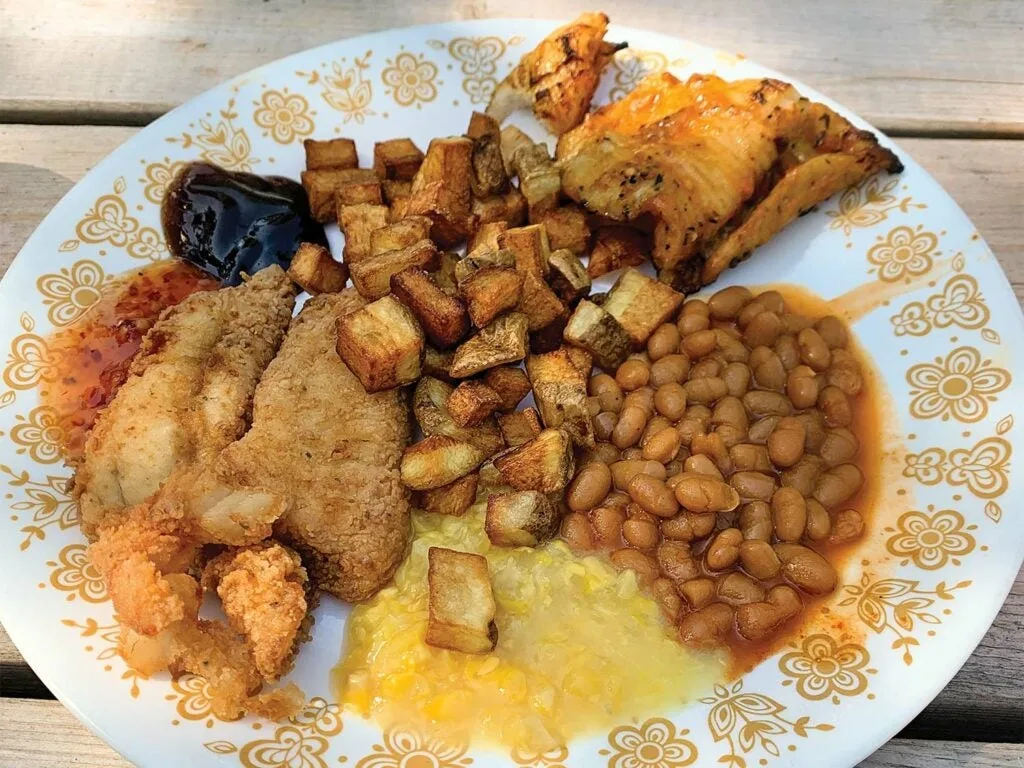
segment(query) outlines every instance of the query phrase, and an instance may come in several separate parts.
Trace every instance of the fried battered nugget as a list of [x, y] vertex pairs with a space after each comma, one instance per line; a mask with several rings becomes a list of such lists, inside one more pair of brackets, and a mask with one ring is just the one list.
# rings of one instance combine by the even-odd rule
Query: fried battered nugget
[[292, 323], [276, 358], [267, 368], [254, 397], [252, 427], [244, 437], [223, 451], [215, 464], [216, 480], [228, 489], [269, 488], [287, 497], [291, 505], [274, 527], [278, 538], [298, 550], [318, 586], [346, 601], [365, 601], [384, 585], [404, 556], [410, 533], [409, 502], [397, 468], [410, 434], [408, 406], [399, 390], [368, 394], [335, 350], [335, 319], [364, 305], [364, 300], [351, 288], [336, 294], [326, 294], [310, 299]]
[[279, 346], [294, 306], [294, 287], [284, 271], [276, 265], [261, 271], [242, 286], [195, 294], [165, 312], [144, 339], [125, 382], [108, 408], [101, 414], [86, 443], [85, 454], [75, 476], [74, 497], [80, 506], [82, 530], [93, 540], [102, 521], [148, 499], [176, 472], [209, 465], [223, 448], [240, 437], [245, 428], [253, 392], [259, 378]]

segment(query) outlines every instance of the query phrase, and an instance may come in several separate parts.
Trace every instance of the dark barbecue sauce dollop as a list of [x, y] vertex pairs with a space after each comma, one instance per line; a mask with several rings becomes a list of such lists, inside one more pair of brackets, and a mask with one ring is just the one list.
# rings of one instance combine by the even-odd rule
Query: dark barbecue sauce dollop
[[217, 277], [227, 286], [241, 283], [241, 273], [252, 274], [275, 263], [286, 269], [301, 241], [327, 245], [322, 226], [312, 218], [305, 190], [297, 182], [281, 177], [264, 177], [248, 173], [229, 171], [208, 163], [195, 162], [188, 165], [174, 179], [162, 204], [161, 216], [165, 239], [173, 255], [188, 262]]

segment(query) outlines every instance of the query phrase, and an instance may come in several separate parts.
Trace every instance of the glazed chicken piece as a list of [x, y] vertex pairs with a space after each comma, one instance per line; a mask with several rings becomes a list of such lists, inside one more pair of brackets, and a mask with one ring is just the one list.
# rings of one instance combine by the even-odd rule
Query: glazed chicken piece
[[318, 586], [346, 601], [365, 601], [384, 585], [404, 557], [410, 534], [409, 500], [399, 474], [399, 462], [410, 435], [409, 410], [399, 389], [369, 395], [336, 353], [336, 320], [366, 303], [352, 288], [336, 294], [324, 294], [310, 299], [293, 321], [277, 355], [264, 374], [254, 397], [252, 426], [245, 436], [222, 452], [215, 465], [216, 482], [229, 489], [268, 488], [288, 499], [288, 509], [274, 527], [277, 537], [298, 550]]
[[144, 339], [126, 380], [89, 435], [81, 465], [77, 468], [73, 494], [80, 507], [82, 530], [93, 540], [101, 523], [148, 499], [172, 476], [210, 465], [220, 451], [244, 433], [256, 383], [277, 350], [292, 313], [296, 291], [283, 270], [276, 265], [263, 270], [241, 286], [194, 294], [165, 312]]
[[687, 293], [715, 280], [725, 268], [736, 264], [803, 212], [837, 192], [878, 171], [901, 172], [902, 164], [892, 152], [880, 146], [874, 134], [858, 129], [829, 108], [801, 97], [789, 83], [768, 79], [727, 82], [714, 75], [693, 75], [685, 84], [667, 72], [646, 77], [628, 97], [593, 112], [579, 127], [560, 137], [556, 155], [562, 169], [562, 191], [594, 212], [618, 221], [654, 222], [652, 258], [664, 281]]
[[552, 133], [561, 134], [578, 125], [586, 114], [604, 67], [615, 52], [626, 47], [626, 43], [615, 44], [603, 41], [609, 20], [605, 14], [589, 12], [583, 14], [573, 22], [557, 29], [545, 38], [535, 49], [524, 55], [517, 66], [497, 87], [487, 108], [487, 114], [501, 122], [517, 109], [531, 107], [539, 121]]

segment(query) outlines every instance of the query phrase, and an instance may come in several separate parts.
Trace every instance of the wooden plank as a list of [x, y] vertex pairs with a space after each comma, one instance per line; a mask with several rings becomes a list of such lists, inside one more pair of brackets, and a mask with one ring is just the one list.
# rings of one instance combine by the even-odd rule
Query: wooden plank
[[[130, 764], [90, 732], [56, 701], [38, 701], [19, 699], [0, 699], [0, 765], [24, 768], [128, 768]], [[929, 741], [894, 739], [860, 764], [862, 768], [1008, 768], [1020, 766], [1024, 760], [1024, 745], [973, 742]]]
[[[455, 0], [446, 4], [392, 0], [364, 3], [329, 0], [268, 0], [257, 6], [246, 0], [160, 2], [103, 0], [86, 3], [7, 0], [0, 35], [0, 119], [9, 122], [113, 122], [141, 124], [221, 81], [290, 53], [337, 39], [405, 25], [484, 17], [527, 17], [570, 18], [594, 4], [586, 0]], [[933, 131], [1024, 135], [1024, 56], [1019, 55], [1024, 4], [1013, 0], [975, 0], [967, 4], [942, 0], [862, 0], [854, 5], [844, 0], [820, 0], [812, 4], [775, 0], [689, 0], [682, 11], [673, 0], [622, 0], [608, 9], [620, 23], [666, 32], [747, 56], [815, 86], [889, 131], [918, 134]]]

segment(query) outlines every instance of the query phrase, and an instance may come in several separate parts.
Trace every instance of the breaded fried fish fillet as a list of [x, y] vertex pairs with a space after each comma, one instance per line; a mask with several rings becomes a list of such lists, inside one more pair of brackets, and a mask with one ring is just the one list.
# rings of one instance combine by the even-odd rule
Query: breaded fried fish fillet
[[317, 586], [349, 602], [367, 599], [383, 586], [404, 556], [410, 533], [409, 499], [399, 476], [399, 462], [410, 435], [409, 410], [399, 389], [370, 395], [338, 356], [335, 346], [337, 318], [362, 306], [365, 302], [352, 288], [337, 294], [325, 294], [312, 298], [293, 321], [277, 355], [264, 374], [254, 395], [252, 427], [243, 438], [223, 451], [215, 464], [216, 481], [227, 488], [268, 488], [289, 498], [289, 508], [275, 526], [275, 534], [301, 554]]
[[106, 519], [148, 499], [173, 474], [208, 465], [224, 447], [240, 437], [246, 426], [253, 393], [260, 376], [276, 352], [293, 311], [295, 289], [283, 270], [276, 265], [261, 271], [241, 286], [194, 294], [165, 312], [144, 339], [127, 379], [107, 409], [101, 414], [86, 443], [84, 457], [75, 475], [74, 496], [80, 505], [82, 530], [93, 540]]

